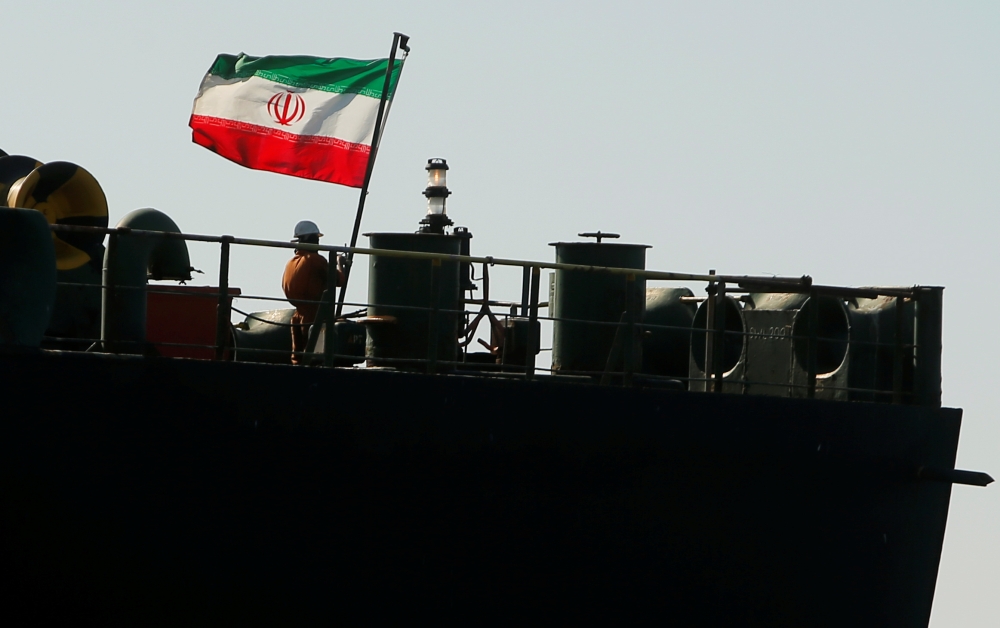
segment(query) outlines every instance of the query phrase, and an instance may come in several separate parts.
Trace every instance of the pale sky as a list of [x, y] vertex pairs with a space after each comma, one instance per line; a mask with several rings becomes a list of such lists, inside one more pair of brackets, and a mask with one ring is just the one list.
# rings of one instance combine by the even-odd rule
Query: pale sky
[[[647, 267], [658, 270], [811, 276], [819, 283], [853, 285], [945, 285], [944, 404], [966, 409], [957, 466], [1000, 476], [1000, 401], [993, 388], [1000, 341], [989, 320], [1000, 308], [992, 272], [998, 268], [995, 239], [1000, 223], [1000, 3], [994, 2], [514, 2], [226, 2], [35, 2], [5, 5], [0, 149], [46, 161], [75, 161], [97, 176], [109, 198], [112, 225], [132, 209], [149, 206], [164, 210], [187, 232], [287, 240], [296, 221], [307, 218], [318, 222], [333, 245], [349, 240], [358, 191], [241, 168], [191, 143], [187, 121], [200, 81], [217, 53], [286, 54], [372, 58], [387, 56], [394, 29], [410, 34], [412, 46], [382, 144], [362, 231], [413, 231], [424, 212], [424, 165], [430, 156], [449, 159], [449, 215], [473, 231], [472, 251], [478, 255], [553, 260], [550, 241], [573, 240], [581, 230], [617, 231], [624, 241], [650, 244]], [[994, 627], [1000, 614], [1000, 485], [987, 488], [955, 487], [931, 626]], [[231, 283], [247, 294], [277, 295], [286, 251], [235, 250]], [[192, 262], [207, 273], [199, 283], [216, 283], [217, 248], [191, 245]], [[520, 273], [494, 271], [493, 298], [519, 299]], [[349, 300], [364, 300], [366, 276], [355, 272]], [[240, 309], [267, 309], [241, 298]]]

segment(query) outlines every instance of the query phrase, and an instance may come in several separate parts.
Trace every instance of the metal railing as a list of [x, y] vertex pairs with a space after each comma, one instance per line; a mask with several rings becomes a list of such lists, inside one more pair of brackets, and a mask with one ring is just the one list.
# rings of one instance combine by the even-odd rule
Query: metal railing
[[[439, 272], [443, 262], [482, 265], [481, 279], [491, 266], [522, 268], [520, 300], [464, 299], [460, 310], [395, 305], [385, 307], [428, 311], [432, 330], [441, 315], [464, 319], [463, 332], [456, 340], [462, 349], [457, 360], [440, 359], [430, 347], [424, 359], [382, 357], [368, 362], [382, 366], [421, 366], [428, 372], [478, 372], [492, 376], [534, 378], [540, 374], [582, 378], [605, 385], [670, 384], [677, 382], [688, 390], [696, 385], [710, 392], [745, 392], [757, 385], [778, 385], [750, 380], [727, 369], [724, 357], [726, 342], [736, 341], [744, 347], [764, 337], [806, 344], [805, 381], [789, 381], [780, 385], [807, 397], [817, 397], [817, 391], [866, 394], [877, 400], [940, 406], [941, 288], [847, 287], [814, 284], [811, 277], [776, 277], [669, 272], [499, 258], [287, 242], [257, 239], [137, 230], [51, 225], [53, 232], [99, 232], [109, 235], [108, 249], [114, 251], [116, 240], [124, 236], [165, 238], [219, 244], [219, 269], [214, 343], [155, 343], [159, 346], [211, 350], [216, 360], [232, 359], [232, 312], [250, 317], [254, 314], [233, 308], [230, 290], [230, 258], [233, 245], [314, 251], [334, 254], [373, 255], [431, 262], [431, 273]], [[895, 299], [895, 331], [892, 342], [822, 337], [818, 329], [818, 307], [807, 308], [806, 334], [763, 334], [759, 331], [727, 331], [725, 317], [727, 296], [751, 293], [798, 293], [817, 303], [820, 296], [843, 300], [885, 298]], [[549, 304], [539, 300], [542, 269], [623, 276], [626, 284], [625, 308], [619, 321], [593, 321], [541, 315], [539, 309]], [[609, 356], [604, 370], [572, 370], [538, 367], [535, 355], [552, 347], [540, 347], [540, 324], [553, 325], [569, 323], [616, 328], [611, 351], [621, 355]], [[845, 342], [850, 352], [865, 350], [891, 354], [891, 375], [880, 374], [891, 381], [890, 389], [859, 387], [827, 381], [817, 367], [817, 351], [822, 343]], [[643, 320], [645, 297], [636, 286], [648, 281], [704, 283], [706, 297], [689, 298], [705, 309], [705, 328], [649, 324]], [[657, 330], [704, 334], [705, 350], [701, 366], [683, 374], [661, 375], [643, 372], [642, 344], [645, 333]], [[506, 330], [517, 318], [528, 322], [524, 364], [509, 364], [506, 358], [507, 344], [491, 347], [497, 364], [471, 364], [466, 358], [477, 325], [484, 318]], [[102, 338], [46, 338], [53, 345], [89, 344], [90, 351], [144, 352], [135, 340], [110, 338], [102, 331]], [[317, 347], [314, 335], [305, 357], [331, 367], [340, 358], [357, 357], [338, 353], [328, 332], [323, 348]], [[174, 292], [153, 287], [118, 286], [107, 272], [101, 285], [66, 282], [59, 285], [110, 292], [140, 289], [150, 294]], [[322, 299], [308, 302], [320, 306], [315, 326], [333, 330], [335, 293], [331, 285]], [[287, 302], [281, 297], [239, 294], [240, 299], [270, 302]], [[348, 316], [356, 319], [372, 304], [347, 302], [346, 306], [363, 309]], [[906, 304], [916, 304], [917, 314], [908, 321]], [[248, 349], [259, 354], [288, 354], [268, 349]], [[907, 325], [914, 327], [912, 342], [903, 338]], [[491, 306], [510, 308], [501, 315], [492, 313]], [[107, 328], [107, 307], [102, 313], [102, 330]], [[428, 344], [436, 346], [433, 332]], [[467, 305], [481, 307], [466, 311]]]

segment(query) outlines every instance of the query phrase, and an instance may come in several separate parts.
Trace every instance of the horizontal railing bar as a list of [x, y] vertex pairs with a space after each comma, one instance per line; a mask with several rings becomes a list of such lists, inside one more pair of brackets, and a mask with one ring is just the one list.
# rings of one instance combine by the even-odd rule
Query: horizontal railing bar
[[[520, 302], [514, 302], [490, 300], [487, 305], [502, 307], [516, 307], [520, 308], [521, 304]], [[463, 303], [474, 305], [480, 305], [484, 304], [484, 301], [480, 299], [463, 299]], [[549, 307], [549, 302], [539, 302], [537, 307], [542, 308]]]
[[55, 285], [59, 286], [82, 287], [91, 287], [97, 289], [104, 289], [104, 286], [102, 284], [94, 283], [87, 283], [69, 282], [57, 281]]
[[[726, 330], [722, 333], [730, 338], [735, 336], [774, 339], [786, 339], [809, 340], [807, 335], [781, 334]], [[583, 325], [590, 325], [608, 327], [628, 327], [628, 322], [596, 321], [558, 317], [537, 316], [539, 321], [565, 322]], [[152, 294], [182, 295], [209, 299], [218, 298], [214, 293], [183, 293], [172, 290], [157, 290], [155, 284], [144, 288], [139, 286], [116, 286], [116, 290], [144, 290]], [[865, 346], [897, 348], [895, 342], [883, 342], [855, 339], [845, 340], [833, 337], [817, 336], [815, 340], [836, 343], [846, 342], [850, 346]], [[699, 327], [642, 323], [634, 323], [641, 330], [662, 330], [703, 333], [716, 333]], [[432, 311], [432, 308], [418, 306], [390, 305], [383, 304], [377, 307], [387, 310]], [[263, 300], [287, 303], [287, 299], [279, 297], [271, 297], [233, 294], [233, 299]], [[233, 306], [232, 310], [244, 316], [269, 324], [292, 327], [291, 323], [282, 323], [262, 319]], [[475, 316], [479, 312], [472, 310], [439, 309], [438, 312], [450, 314]], [[60, 282], [56, 285], [103, 288], [101, 285]], [[917, 344], [903, 343], [897, 347], [908, 350], [917, 348]], [[344, 302], [353, 307], [372, 307], [364, 303]], [[322, 305], [322, 300], [301, 300], [302, 303]], [[511, 319], [510, 315], [504, 314], [498, 318], [506, 320]]]
[[[216, 349], [215, 345], [184, 343], [176, 343], [157, 341], [136, 341], [120, 340], [115, 343], [120, 345], [129, 344], [191, 348]], [[240, 352], [257, 353], [290, 354], [290, 350], [253, 348], [227, 345], [229, 349]], [[727, 380], [731, 383], [800, 387], [808, 387], [808, 384], [780, 383], [746, 380]], [[100, 342], [100, 339], [75, 338], [44, 336], [43, 340], [53, 342], [77, 342], [81, 343], [90, 342]], [[854, 392], [867, 392], [891, 394], [892, 390], [823, 386], [831, 390], [846, 390]], [[691, 378], [679, 376], [659, 376], [642, 372], [642, 375], [650, 377], [663, 377], [667, 379], [699, 381], [714, 381], [713, 377], [699, 378]], [[373, 359], [389, 361], [399, 361], [411, 363], [427, 363], [426, 358], [397, 358], [381, 357]], [[560, 371], [568, 374], [581, 375], [600, 375], [605, 371]], [[323, 352], [310, 353], [298, 352], [305, 356], [323, 357]], [[353, 354], [334, 353], [334, 357], [344, 357], [359, 358]], [[292, 326], [271, 321], [261, 321], [270, 324], [285, 326]], [[881, 344], [880, 346], [895, 348], [894, 344]], [[438, 360], [439, 363], [448, 364], [453, 361]], [[552, 351], [551, 347], [538, 349], [542, 351]], [[463, 361], [457, 361], [453, 364], [467, 364]], [[878, 343], [865, 343], [878, 345]], [[863, 341], [853, 341], [859, 343]], [[621, 371], [612, 371], [616, 373]]]
[[100, 338], [75, 338], [71, 337], [49, 336], [42, 336], [43, 341], [49, 341], [69, 343], [71, 342], [78, 343], [88, 343], [100, 342]]
[[[876, 298], [880, 296], [895, 296], [907, 298], [912, 298], [915, 293], [912, 288], [890, 287], [845, 287], [825, 285], [803, 285], [799, 286], [789, 285], [788, 293], [803, 293], [814, 292], [821, 296]], [[754, 290], [751, 286], [758, 286], [757, 279], [748, 279], [739, 281], [739, 286], [748, 292], [772, 292], [770, 289]], [[765, 288], [770, 284], [761, 282], [758, 287]], [[736, 292], [727, 289], [727, 293]]]
[[[746, 292], [792, 293], [835, 297], [844, 300], [878, 297], [915, 300], [921, 287], [844, 287], [814, 284], [811, 277], [767, 277], [686, 273], [550, 262], [539, 262], [491, 257], [302, 243], [256, 239], [116, 228], [112, 229], [66, 225], [51, 225], [53, 232], [95, 232], [120, 236], [150, 237], [222, 244], [225, 252], [232, 244], [248, 246], [335, 253], [345, 253], [390, 258], [470, 264], [483, 264], [573, 272], [601, 273], [631, 280], [708, 282], [708, 292], [713, 292], [717, 284], [726, 284], [724, 292], [748, 303]], [[812, 335], [794, 334], [764, 333], [746, 328], [740, 330], [704, 329], [681, 325], [658, 325], [639, 322], [582, 320], [538, 315], [538, 309], [549, 306], [535, 299], [530, 318], [534, 320], [621, 329], [637, 327], [641, 330], [675, 330], [681, 333], [704, 333], [727, 341], [737, 337], [746, 347], [752, 339], [785, 339], [798, 342], [833, 343], [848, 350], [869, 347], [895, 351], [894, 364], [897, 369], [901, 361], [912, 360], [916, 345], [901, 341], [887, 342], [846, 338], [832, 338], [817, 334], [814, 328]], [[458, 361], [415, 357], [381, 357], [313, 351], [296, 353], [309, 363], [323, 361], [329, 365], [331, 360], [366, 360], [372, 366], [406, 365], [419, 370], [425, 365], [438, 365], [488, 376], [493, 374], [516, 377], [520, 365], [529, 379], [532, 373], [599, 377], [612, 373], [622, 386], [629, 384], [625, 365], [619, 370], [573, 371], [532, 366], [534, 358], [529, 356], [527, 365], [497, 364], [473, 366], [462, 358]], [[222, 287], [200, 292], [188, 292], [157, 284], [138, 286], [104, 286], [92, 283], [58, 282], [60, 286], [128, 291], [141, 290], [153, 294], [196, 296], [220, 300], [215, 344], [203, 344], [118, 340], [109, 348], [144, 347], [216, 349], [215, 359], [224, 359], [219, 343], [225, 343], [224, 330], [232, 312], [266, 323], [287, 326], [226, 305], [222, 293], [228, 283], [223, 269]], [[364, 307], [356, 315], [362, 315], [375, 306], [381, 314], [412, 311], [442, 314], [466, 320], [483, 312], [464, 309], [470, 306], [491, 305], [500, 308], [521, 306], [524, 317], [523, 303], [479, 298], [460, 299], [460, 310], [413, 305], [344, 303], [353, 307]], [[910, 400], [918, 395], [913, 391], [899, 391], [897, 372], [894, 390], [886, 390], [827, 385], [837, 381], [824, 374], [817, 383], [822, 390], [870, 394], [876, 401], [892, 395], [895, 401]], [[786, 388], [797, 393], [808, 390], [810, 397], [817, 388], [815, 368], [808, 373], [809, 383], [754, 381], [743, 379], [725, 380], [734, 387], [759, 386]], [[650, 381], [664, 380], [720, 383], [721, 374], [706, 373], [704, 377], [661, 376], [638, 373]], [[291, 353], [286, 349], [262, 349], [232, 346], [229, 360], [238, 354], [251, 355], [271, 354], [288, 357]], [[233, 299], [257, 300], [291, 305], [286, 298], [232, 294]], [[88, 343], [82, 339], [47, 337], [44, 341], [53, 343], [56, 351], [60, 343]], [[517, 311], [499, 312], [496, 317], [506, 321], [517, 317]], [[87, 351], [109, 349], [108, 345], [97, 339]], [[324, 305], [324, 300], [305, 300], [307, 304]], [[701, 301], [703, 297], [682, 297], [682, 301]], [[475, 334], [458, 335], [467, 343]], [[552, 349], [539, 347], [535, 340], [535, 351]], [[864, 382], [879, 385], [883, 382]]]
[[69, 225], [50, 225], [51, 230], [58, 232], [82, 232], [157, 237], [216, 243], [227, 241], [231, 244], [276, 248], [343, 253], [412, 259], [453, 261], [458, 262], [547, 269], [605, 273], [639, 277], [646, 279], [669, 281], [722, 282], [734, 284], [744, 288], [751, 285], [775, 291], [798, 292], [816, 290], [824, 294], [836, 293], [854, 296], [880, 295], [893, 296], [913, 296], [913, 289], [868, 287], [860, 288], [825, 286], [814, 286], [809, 275], [797, 278], [781, 277], [758, 277], [742, 275], [721, 275], [644, 270], [599, 266], [518, 260], [514, 259], [408, 251], [300, 243], [228, 236], [215, 236], [120, 228], [106, 228]]

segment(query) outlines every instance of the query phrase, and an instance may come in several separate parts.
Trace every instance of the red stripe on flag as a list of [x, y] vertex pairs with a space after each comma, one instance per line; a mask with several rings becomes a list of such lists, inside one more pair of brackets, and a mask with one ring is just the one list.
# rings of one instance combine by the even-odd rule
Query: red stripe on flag
[[362, 187], [371, 147], [322, 136], [303, 136], [246, 123], [205, 116], [192, 116], [188, 125], [193, 129], [193, 141], [234, 162], [249, 168], [274, 172], [308, 179], [319, 180], [357, 188]]

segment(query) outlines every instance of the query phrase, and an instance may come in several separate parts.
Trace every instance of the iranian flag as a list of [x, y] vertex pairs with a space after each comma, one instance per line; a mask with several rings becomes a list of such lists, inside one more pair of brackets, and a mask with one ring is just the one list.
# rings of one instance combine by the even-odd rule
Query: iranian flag
[[[193, 141], [243, 166], [354, 187], [362, 187], [370, 153], [376, 119], [389, 59], [361, 60], [299, 56], [277, 56], [257, 57], [224, 54], [218, 56], [202, 82], [189, 124], [193, 131]], [[399, 74], [401, 62], [396, 60], [386, 101], [391, 100]]]

